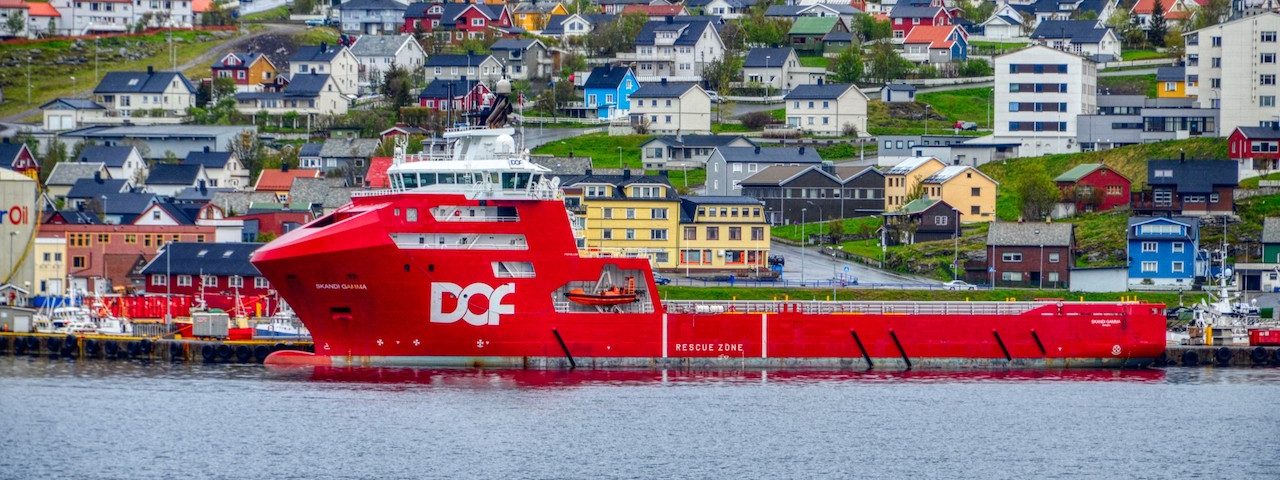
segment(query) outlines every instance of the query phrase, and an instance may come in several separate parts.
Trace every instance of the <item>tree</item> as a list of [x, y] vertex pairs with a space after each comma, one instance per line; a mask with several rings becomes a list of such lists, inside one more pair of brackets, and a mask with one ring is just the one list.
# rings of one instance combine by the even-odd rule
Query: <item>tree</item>
[[379, 92], [394, 108], [398, 109], [410, 104], [415, 100], [413, 93], [414, 88], [412, 75], [408, 70], [397, 65], [393, 64], [389, 70], [383, 75], [383, 79], [379, 87]]
[[1164, 45], [1166, 48], [1169, 55], [1176, 58], [1182, 58], [1185, 52], [1185, 40], [1181, 32], [1177, 30], [1171, 30], [1165, 34]]
[[1209, 0], [1208, 3], [1202, 4], [1195, 12], [1189, 32], [1218, 24], [1230, 14], [1230, 0]]
[[743, 50], [746, 45], [746, 31], [740, 18], [724, 24], [720, 31], [721, 40], [724, 44], [726, 50], [735, 52]]
[[844, 223], [842, 219], [833, 219], [827, 223], [827, 232], [832, 243], [840, 243], [845, 233], [844, 228]]
[[1168, 25], [1165, 16], [1165, 9], [1161, 0], [1155, 0], [1152, 12], [1148, 26], [1148, 40], [1150, 44], [1160, 47], [1165, 46], [1165, 37], [1168, 32]]
[[879, 82], [887, 83], [893, 80], [903, 78], [914, 69], [914, 64], [900, 56], [891, 43], [885, 42], [874, 44], [870, 52], [870, 77]]
[[732, 56], [726, 55], [724, 58], [713, 60], [704, 64], [702, 76], [706, 86], [709, 90], [718, 91], [726, 91], [732, 82], [738, 80], [742, 69], [743, 59], [737, 55]]
[[758, 111], [741, 115], [739, 119], [743, 126], [751, 130], [761, 130], [767, 125], [774, 123], [775, 121], [770, 113], [763, 111]]
[[641, 13], [631, 13], [618, 16], [613, 20], [598, 27], [590, 35], [586, 36], [586, 46], [588, 51], [600, 55], [611, 55], [621, 52], [631, 51], [635, 49], [635, 40], [643, 26], [648, 22], [648, 15]]
[[980, 77], [993, 75], [993, 68], [986, 60], [977, 58], [972, 58], [963, 62], [959, 67], [958, 72], [961, 77]]
[[865, 67], [860, 47], [851, 45], [842, 50], [834, 61], [833, 68], [834, 72], [832, 80], [838, 83], [848, 83], [852, 84], [861, 82], [864, 74]]
[[858, 13], [854, 15], [851, 28], [856, 37], [862, 42], [868, 42], [873, 40], [886, 39], [892, 37], [892, 29], [888, 20], [881, 21], [870, 15], [863, 13]]
[[558, 111], [555, 106], [560, 103], [575, 100], [574, 89], [572, 83], [565, 81], [556, 81], [551, 88], [547, 88], [542, 91], [535, 100], [536, 104], [532, 110], [547, 115], [556, 116]]
[[234, 80], [230, 78], [224, 78], [220, 77], [214, 79], [212, 82], [212, 89], [211, 93], [213, 101], [220, 101], [229, 98], [233, 98], [236, 91], [236, 85]]
[[1098, 14], [1097, 10], [1087, 9], [1074, 10], [1071, 15], [1071, 19], [1076, 20], [1098, 20]]
[[23, 32], [26, 26], [26, 17], [23, 11], [14, 9], [5, 22], [6, 29], [9, 31], [12, 36], [17, 37]]
[[260, 139], [252, 131], [246, 130], [230, 140], [227, 146], [227, 151], [231, 152], [250, 172], [250, 178], [256, 178], [261, 170], [264, 146]]
[[588, 65], [585, 56], [568, 53], [562, 56], [561, 69], [559, 76], [566, 79], [572, 74], [576, 72], [588, 70]]
[[924, 177], [917, 175], [914, 179], [914, 184], [912, 188], [905, 196], [903, 200], [903, 205], [904, 205], [918, 199], [925, 198], [925, 188], [923, 183]]
[[39, 181], [43, 185], [47, 180], [49, 174], [57, 164], [67, 160], [68, 151], [65, 143], [60, 140], [55, 136], [50, 142], [43, 158], [40, 163]]
[[1135, 22], [1136, 17], [1131, 16], [1128, 9], [1122, 8], [1118, 8], [1108, 19], [1106, 24], [1114, 30], [1117, 36], [1121, 41], [1124, 48], [1140, 48], [1145, 40], [1145, 36], [1142, 31]]
[[746, 44], [751, 45], [780, 46], [787, 42], [787, 32], [791, 29], [792, 21], [783, 18], [765, 17], [762, 12], [758, 17], [754, 14], [743, 22]]
[[1015, 189], [1022, 201], [1021, 213], [1023, 218], [1030, 221], [1037, 221], [1047, 218], [1052, 211], [1055, 204], [1059, 201], [1061, 193], [1053, 179], [1048, 175], [1042, 167], [1030, 167], [1015, 184]]

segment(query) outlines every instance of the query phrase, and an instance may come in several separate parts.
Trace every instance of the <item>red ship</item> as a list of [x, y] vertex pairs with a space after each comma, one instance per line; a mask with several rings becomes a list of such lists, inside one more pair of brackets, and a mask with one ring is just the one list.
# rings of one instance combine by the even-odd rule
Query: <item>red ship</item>
[[1128, 302], [963, 302], [661, 301], [647, 259], [581, 257], [571, 219], [560, 196], [558, 181], [517, 151], [510, 128], [472, 128], [447, 131], [455, 146], [446, 158], [404, 154], [402, 145], [389, 172], [389, 190], [359, 192], [347, 206], [276, 239], [256, 252], [252, 262], [267, 276], [314, 336], [315, 352], [276, 352], [268, 364], [470, 366], [532, 368], [726, 368], [838, 369], [989, 366], [1034, 367], [1141, 367], [1165, 353], [1164, 305]]

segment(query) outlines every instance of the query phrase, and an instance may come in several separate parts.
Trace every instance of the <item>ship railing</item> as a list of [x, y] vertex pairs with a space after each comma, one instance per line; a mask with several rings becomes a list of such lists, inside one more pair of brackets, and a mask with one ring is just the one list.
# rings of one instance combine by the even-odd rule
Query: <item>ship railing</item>
[[393, 189], [378, 189], [374, 190], [360, 190], [352, 191], [351, 194], [352, 197], [367, 197], [387, 195], [397, 193], [397, 191]]
[[436, 220], [442, 222], [516, 222], [520, 219], [516, 216], [490, 216], [478, 215], [476, 216], [447, 216], [437, 217]]
[[663, 303], [668, 313], [710, 314], [719, 313], [791, 313], [814, 314], [867, 314], [890, 315], [1017, 315], [1045, 304], [1041, 302], [891, 302], [817, 301], [668, 301]]

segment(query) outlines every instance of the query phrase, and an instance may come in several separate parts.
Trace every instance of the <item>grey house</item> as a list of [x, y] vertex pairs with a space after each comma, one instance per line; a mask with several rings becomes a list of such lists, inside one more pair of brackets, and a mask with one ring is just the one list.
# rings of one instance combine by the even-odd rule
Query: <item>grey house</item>
[[547, 48], [540, 41], [533, 39], [500, 39], [490, 47], [491, 54], [503, 63], [506, 74], [513, 80], [542, 79], [550, 76], [552, 61]]
[[1077, 139], [1082, 151], [1100, 151], [1122, 146], [1202, 136], [1218, 136], [1219, 109], [1197, 108], [1192, 98], [1148, 98], [1143, 95], [1097, 95], [1097, 114], [1077, 116]]
[[884, 175], [873, 167], [843, 167], [826, 164], [810, 165], [774, 165], [741, 181], [742, 195], [758, 199], [764, 203], [767, 222], [774, 225], [820, 221], [876, 215], [884, 212]]
[[344, 139], [329, 139], [324, 142], [319, 153], [321, 170], [330, 175], [338, 175], [346, 179], [347, 185], [356, 186], [362, 186], [367, 175], [369, 159], [375, 154], [380, 142], [376, 139]]
[[714, 150], [707, 162], [706, 194], [714, 196], [736, 196], [742, 194], [741, 181], [773, 165], [811, 165], [820, 164], [822, 160], [815, 149], [803, 147], [754, 147], [719, 147]]
[[351, 0], [334, 7], [340, 11], [340, 21], [343, 32], [353, 34], [366, 34], [397, 33], [404, 22], [404, 16], [408, 5], [392, 0]]
[[755, 147], [755, 143], [740, 135], [662, 135], [654, 138], [641, 145], [643, 166], [647, 169], [682, 168], [698, 168], [705, 166], [715, 149], [721, 147]]
[[885, 102], [892, 103], [910, 103], [915, 101], [916, 88], [914, 85], [898, 82], [888, 84], [882, 91], [882, 98]]

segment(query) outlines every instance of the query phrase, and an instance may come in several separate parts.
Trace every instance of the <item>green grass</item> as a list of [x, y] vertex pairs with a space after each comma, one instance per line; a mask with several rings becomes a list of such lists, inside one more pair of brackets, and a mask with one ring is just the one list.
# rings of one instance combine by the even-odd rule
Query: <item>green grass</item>
[[1170, 56], [1166, 53], [1158, 52], [1154, 50], [1124, 50], [1122, 53], [1122, 60], [1127, 61], [1145, 60], [1154, 59], [1167, 58]]
[[[1060, 298], [1071, 301], [1083, 300], [1090, 301], [1115, 301], [1135, 298], [1140, 301], [1173, 305], [1178, 304], [1178, 294], [1169, 292], [1078, 293], [1058, 290], [1035, 290], [1007, 289], [964, 291], [925, 290], [859, 289], [843, 289], [837, 291], [836, 300], [883, 301], [1005, 301], [1012, 299], [1024, 301], [1047, 298]], [[657, 289], [664, 300], [784, 300], [831, 300], [831, 289], [771, 288], [662, 286]], [[1201, 298], [1202, 294], [1186, 294], [1183, 298], [1184, 302], [1194, 302]]]
[[331, 27], [310, 27], [301, 33], [294, 36], [301, 45], [315, 45], [323, 42], [333, 44], [339, 41], [339, 32], [335, 29]]
[[[868, 128], [871, 134], [880, 135], [899, 135], [922, 134], [926, 131], [926, 123], [923, 119], [925, 112], [925, 104], [929, 106], [928, 132], [933, 133], [955, 133], [951, 126], [958, 120], [977, 122], [980, 127], [989, 128], [987, 120], [990, 106], [993, 99], [993, 88], [970, 88], [956, 90], [918, 94], [915, 104], [889, 104], [876, 100], [870, 102], [868, 108], [869, 123]], [[960, 131], [961, 135], [981, 136], [985, 132], [973, 131]]]
[[984, 127], [988, 127], [987, 122], [988, 109], [994, 98], [993, 88], [972, 88], [966, 89], [936, 92], [922, 93], [917, 96], [917, 102], [929, 105], [950, 120], [959, 120], [975, 122]]
[[[141, 71], [152, 65], [161, 70], [170, 68], [167, 32], [141, 36], [103, 38], [98, 44], [98, 75], [94, 76], [94, 41], [83, 41], [83, 48], [76, 49], [72, 40], [61, 39], [38, 41], [22, 44], [0, 44], [0, 64], [26, 66], [30, 54], [31, 102], [26, 102], [27, 70], [24, 66], [0, 68], [0, 87], [3, 87], [6, 101], [0, 105], [0, 115], [10, 115], [39, 105], [54, 98], [74, 96], [92, 89], [108, 71]], [[203, 31], [174, 31], [176, 63], [182, 64], [234, 37], [228, 35], [219, 35]], [[82, 58], [85, 62], [77, 65], [56, 63], [62, 56]], [[144, 54], [141, 58], [132, 61], [118, 54], [122, 49], [128, 52]]]
[[[859, 145], [852, 143], [838, 143], [833, 145], [816, 147], [816, 149], [822, 159], [827, 160], [858, 159], [860, 154]], [[866, 142], [860, 153], [867, 155], [876, 155], [878, 144], [874, 142]]]
[[772, 116], [775, 121], [782, 122], [786, 122], [786, 112], [785, 108], [776, 109], [770, 110], [767, 112]]
[[1154, 74], [1148, 74], [1144, 75], [1134, 75], [1118, 76], [1098, 77], [1098, 85], [1100, 89], [1107, 89], [1113, 94], [1122, 94], [1145, 95], [1149, 98], [1156, 98], [1157, 94], [1157, 85], [1158, 83]]
[[552, 155], [564, 157], [591, 157], [593, 166], [600, 168], [638, 168], [642, 166], [640, 145], [652, 138], [648, 135], [638, 135], [610, 136], [605, 133], [595, 133], [568, 138], [548, 143], [534, 149], [531, 153]]
[[[776, 238], [781, 238], [797, 242], [802, 241], [802, 230], [805, 236], [812, 234], [825, 234], [829, 232], [830, 222], [809, 222], [811, 223], [776, 226], [771, 228], [771, 235]], [[881, 221], [878, 216], [863, 217], [843, 219], [842, 223], [845, 234], [863, 233], [868, 234], [873, 233], [875, 229], [879, 227]]]
[[[705, 168], [699, 168], [686, 171], [682, 170], [672, 170], [668, 171], [668, 178], [671, 184], [683, 193], [687, 193], [691, 189], [705, 184], [706, 178], [706, 172]], [[654, 171], [648, 171], [647, 174], [658, 174]]]
[[275, 8], [266, 10], [241, 17], [241, 21], [246, 23], [265, 22], [287, 20], [289, 17], [289, 8], [285, 6]]
[[995, 41], [971, 41], [969, 44], [971, 48], [986, 50], [998, 49], [1002, 49], [1005, 51], [1011, 51], [1020, 49], [1026, 47], [1029, 43], [1020, 41], [1001, 42]]
[[739, 123], [713, 123], [711, 128], [712, 134], [731, 133], [753, 132], [749, 128]]
[[802, 67], [815, 67], [828, 68], [829, 64], [829, 59], [823, 56], [799, 56], [798, 59]]
[[1240, 183], [1240, 187], [1246, 189], [1257, 189], [1260, 181], [1265, 180], [1272, 180], [1270, 181], [1280, 180], [1280, 172], [1276, 172], [1261, 176], [1249, 178], [1241, 181]]
[[879, 243], [879, 238], [866, 238], [868, 239], [857, 240], [845, 242], [840, 245], [841, 250], [856, 255], [868, 258], [877, 259], [881, 258], [882, 252]]

